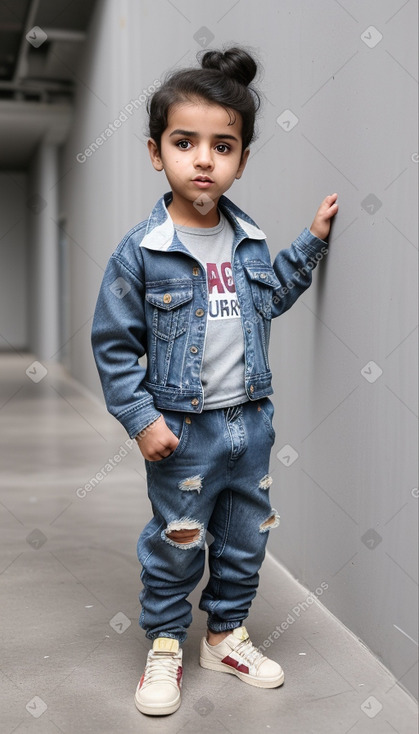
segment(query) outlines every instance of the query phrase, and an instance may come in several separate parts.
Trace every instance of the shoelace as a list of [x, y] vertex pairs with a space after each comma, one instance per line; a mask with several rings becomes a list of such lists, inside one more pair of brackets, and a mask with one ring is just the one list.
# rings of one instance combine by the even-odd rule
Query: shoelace
[[238, 646], [234, 649], [237, 653], [251, 664], [257, 667], [266, 659], [264, 655], [253, 645], [250, 639], [240, 642]]
[[158, 657], [150, 657], [147, 662], [144, 677], [144, 685], [150, 682], [163, 681], [175, 683], [177, 676], [179, 661], [174, 659], [172, 655], [162, 655]]

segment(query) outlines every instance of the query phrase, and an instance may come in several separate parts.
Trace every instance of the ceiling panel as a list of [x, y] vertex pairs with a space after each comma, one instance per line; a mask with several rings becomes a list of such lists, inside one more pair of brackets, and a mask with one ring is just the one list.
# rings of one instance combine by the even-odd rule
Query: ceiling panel
[[[68, 130], [76, 77], [88, 26], [97, 0], [0, 0], [0, 169], [22, 170], [27, 167], [39, 141], [46, 138], [59, 144], [64, 141]], [[32, 41], [27, 40], [28, 32]]]

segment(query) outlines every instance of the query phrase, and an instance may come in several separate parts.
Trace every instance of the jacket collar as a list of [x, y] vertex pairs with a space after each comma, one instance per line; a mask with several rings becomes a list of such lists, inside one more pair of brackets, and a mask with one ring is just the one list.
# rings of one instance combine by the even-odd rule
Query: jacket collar
[[[141, 247], [158, 251], [179, 250], [188, 251], [178, 237], [172, 220], [166, 208], [172, 199], [172, 192], [167, 192], [156, 204], [147, 221], [146, 233], [141, 243]], [[222, 195], [219, 200], [218, 207], [229, 220], [235, 232], [235, 244], [245, 238], [249, 238], [253, 240], [265, 240], [266, 236], [253, 220], [226, 197]]]

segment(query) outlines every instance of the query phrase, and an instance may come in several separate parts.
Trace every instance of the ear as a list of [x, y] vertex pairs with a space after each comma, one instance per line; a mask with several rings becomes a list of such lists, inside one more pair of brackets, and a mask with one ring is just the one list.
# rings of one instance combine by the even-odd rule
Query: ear
[[151, 137], [147, 142], [147, 145], [151, 161], [154, 168], [158, 171], [163, 171], [163, 164], [161, 159], [159, 150], [157, 144]]
[[241, 160], [240, 165], [236, 174], [236, 179], [240, 179], [244, 170], [250, 153], [250, 149], [246, 148], [243, 152]]

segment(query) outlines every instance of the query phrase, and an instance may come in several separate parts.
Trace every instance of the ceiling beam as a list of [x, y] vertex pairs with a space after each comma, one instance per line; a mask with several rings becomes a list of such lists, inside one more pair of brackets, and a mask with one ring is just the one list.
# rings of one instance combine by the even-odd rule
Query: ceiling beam
[[23, 26], [23, 30], [13, 78], [13, 84], [18, 85], [19, 81], [26, 76], [27, 70], [27, 56], [29, 44], [26, 38], [27, 33], [34, 27], [36, 15], [38, 10], [40, 0], [31, 0]]
[[84, 42], [86, 39], [86, 33], [82, 31], [77, 31], [55, 28], [45, 28], [41, 29], [47, 34], [49, 41], [70, 42]]

